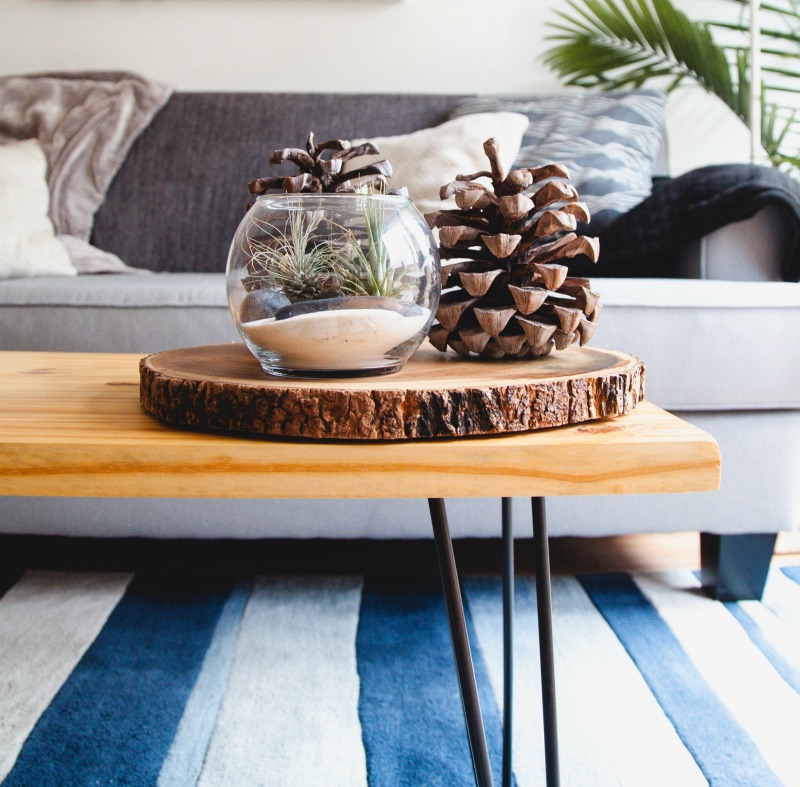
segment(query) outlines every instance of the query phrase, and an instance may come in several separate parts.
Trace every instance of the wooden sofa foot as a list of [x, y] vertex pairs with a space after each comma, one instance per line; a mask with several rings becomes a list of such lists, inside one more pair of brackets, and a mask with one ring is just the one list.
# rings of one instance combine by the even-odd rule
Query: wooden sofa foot
[[700, 539], [701, 557], [701, 582], [704, 590], [715, 599], [729, 601], [754, 599], [759, 600], [762, 596], [777, 537], [775, 533], [763, 533], [724, 535], [701, 533]]

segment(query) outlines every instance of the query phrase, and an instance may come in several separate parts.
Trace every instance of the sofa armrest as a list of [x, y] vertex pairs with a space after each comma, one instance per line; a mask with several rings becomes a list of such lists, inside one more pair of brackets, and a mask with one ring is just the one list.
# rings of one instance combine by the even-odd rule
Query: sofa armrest
[[678, 258], [679, 273], [682, 278], [747, 281], [781, 281], [781, 263], [786, 257], [791, 246], [792, 232], [786, 209], [776, 204], [770, 204], [760, 210], [750, 218], [729, 224], [683, 247]]

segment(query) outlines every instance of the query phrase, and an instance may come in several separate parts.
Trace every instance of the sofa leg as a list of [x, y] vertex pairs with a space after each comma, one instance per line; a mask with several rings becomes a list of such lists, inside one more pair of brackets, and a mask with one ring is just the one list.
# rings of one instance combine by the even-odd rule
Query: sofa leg
[[723, 601], [731, 601], [753, 599], [759, 600], [762, 596], [777, 536], [773, 533], [722, 535], [701, 532], [700, 540], [701, 562], [701, 582], [704, 590], [715, 599]]

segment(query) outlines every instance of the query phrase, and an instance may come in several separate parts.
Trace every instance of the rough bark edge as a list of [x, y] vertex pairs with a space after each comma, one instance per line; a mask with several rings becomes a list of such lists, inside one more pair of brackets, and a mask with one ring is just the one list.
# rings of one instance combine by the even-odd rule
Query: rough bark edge
[[274, 388], [170, 377], [147, 365], [147, 357], [140, 362], [140, 400], [144, 409], [159, 420], [170, 425], [227, 433], [323, 439], [388, 440], [486, 435], [530, 431], [622, 415], [633, 410], [644, 397], [645, 366], [632, 356], [628, 367], [600, 371], [570, 379], [523, 383], [519, 385], [433, 390], [340, 390], [312, 388]]

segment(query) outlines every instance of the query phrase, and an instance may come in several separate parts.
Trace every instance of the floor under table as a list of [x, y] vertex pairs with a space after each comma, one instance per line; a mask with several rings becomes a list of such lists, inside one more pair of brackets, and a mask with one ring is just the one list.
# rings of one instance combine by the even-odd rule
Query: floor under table
[[[275, 574], [436, 574], [438, 570], [433, 540], [293, 540], [225, 541], [122, 539], [100, 539], [12, 536], [0, 536], [0, 570], [27, 568], [83, 570], [126, 570], [159, 569], [233, 570]], [[653, 571], [675, 568], [699, 568], [699, 536], [695, 533], [672, 534], [645, 534], [596, 538], [559, 537], [551, 539], [551, 566], [553, 574]], [[453, 543], [460, 574], [499, 574], [502, 569], [501, 539], [460, 539]], [[783, 533], [779, 537], [773, 563], [800, 563], [800, 533]], [[515, 543], [515, 561], [518, 573], [531, 573], [533, 565], [532, 539], [518, 538]]]

